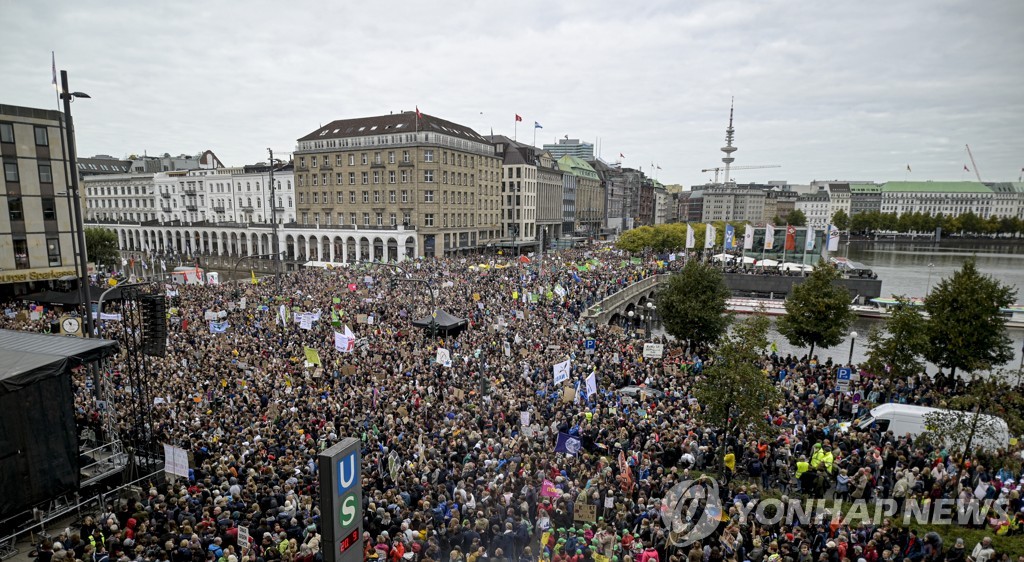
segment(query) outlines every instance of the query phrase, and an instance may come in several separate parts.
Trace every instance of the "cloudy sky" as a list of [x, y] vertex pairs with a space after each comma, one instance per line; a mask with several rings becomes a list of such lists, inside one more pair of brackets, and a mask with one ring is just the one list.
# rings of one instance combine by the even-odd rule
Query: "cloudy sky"
[[736, 172], [738, 181], [838, 179], [862, 180], [970, 180], [965, 144], [970, 144], [984, 181], [1016, 181], [1024, 164], [1024, 3], [1016, 0], [807, 2], [788, 0], [729, 2], [517, 1], [231, 2], [187, 1], [122, 4], [98, 1], [0, 0], [4, 45], [0, 52], [0, 103], [53, 109], [57, 101], [50, 83], [50, 52], [55, 50], [58, 69], [69, 70], [72, 88], [93, 96], [74, 105], [81, 154], [196, 153], [210, 148], [229, 166], [265, 159], [266, 146], [284, 154], [294, 149], [295, 140], [331, 120], [419, 108], [423, 111], [487, 132], [513, 135], [513, 115], [522, 114], [518, 139], [533, 142], [533, 122], [538, 121], [537, 144], [568, 136], [600, 144], [603, 158], [648, 170], [654, 162], [661, 182], [691, 185], [711, 177], [700, 169], [719, 165], [731, 95], [736, 98], [736, 165], [778, 164], [782, 168]]

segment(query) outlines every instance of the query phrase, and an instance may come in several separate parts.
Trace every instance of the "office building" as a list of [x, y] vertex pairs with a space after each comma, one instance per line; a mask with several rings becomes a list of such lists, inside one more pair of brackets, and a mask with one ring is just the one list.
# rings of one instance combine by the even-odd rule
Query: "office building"
[[587, 161], [594, 160], [594, 145], [586, 142], [582, 142], [578, 139], [570, 139], [568, 137], [558, 140], [557, 144], [544, 144], [542, 148], [551, 154], [555, 159], [559, 159], [564, 156], [572, 156]]

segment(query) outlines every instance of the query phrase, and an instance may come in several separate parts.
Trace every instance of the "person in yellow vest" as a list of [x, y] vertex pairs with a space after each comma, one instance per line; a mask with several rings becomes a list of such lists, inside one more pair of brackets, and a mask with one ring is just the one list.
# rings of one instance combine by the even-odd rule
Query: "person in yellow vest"
[[825, 469], [830, 475], [834, 472], [834, 465], [835, 459], [830, 445], [825, 445], [822, 449], [823, 452], [822, 457], [822, 462]]
[[724, 464], [726, 468], [726, 481], [730, 480], [732, 476], [735, 472], [736, 460], [736, 456], [734, 450], [730, 447], [728, 451], [724, 457]]
[[810, 488], [813, 474], [811, 471], [811, 466], [805, 455], [801, 455], [796, 464], [796, 471], [795, 476], [797, 480], [799, 488], [798, 489], [806, 493]]
[[824, 470], [824, 462], [825, 456], [822, 444], [820, 442], [814, 444], [812, 447], [812, 452], [810, 462], [810, 466], [815, 470]]

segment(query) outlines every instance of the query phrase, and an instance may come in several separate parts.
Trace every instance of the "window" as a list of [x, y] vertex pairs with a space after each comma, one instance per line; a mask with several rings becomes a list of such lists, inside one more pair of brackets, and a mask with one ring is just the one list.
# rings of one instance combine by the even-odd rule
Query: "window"
[[337, 224], [339, 225], [343, 225], [344, 223], [344, 214], [340, 212], [337, 215]]
[[394, 164], [395, 162], [395, 154], [393, 151], [389, 151], [388, 154], [388, 160], [390, 164]]
[[40, 183], [52, 183], [52, 171], [50, 163], [39, 163], [38, 165], [39, 179]]
[[355, 156], [354, 154], [350, 154], [348, 158], [348, 163], [350, 166], [354, 166], [355, 164]]
[[308, 213], [306, 212], [302, 212], [301, 214], [302, 224], [308, 224]]
[[356, 192], [354, 191], [350, 191], [350, 199], [349, 197], [350, 203], [355, 204], [356, 202]]
[[41, 197], [43, 220], [57, 220], [56, 209], [56, 200], [52, 197]]
[[315, 156], [311, 156], [310, 163], [311, 163], [311, 167], [316, 168], [318, 164], [318, 158]]
[[47, 246], [48, 262], [49, 266], [54, 267], [61, 266], [62, 264], [59, 238], [54, 237], [52, 238], [47, 238]]
[[8, 183], [16, 183], [20, 182], [17, 162], [4, 162], [4, 168], [5, 178]]
[[396, 213], [390, 213], [390, 225], [393, 227], [397, 225], [397, 218]]
[[428, 190], [424, 191], [424, 202], [427, 203], [433, 203], [434, 201], [434, 191], [432, 190]]
[[13, 239], [13, 245], [16, 267], [18, 269], [26, 269], [30, 267], [29, 262], [27, 241], [23, 239]]
[[336, 173], [336, 185], [343, 185], [343, 174], [339, 172], [340, 173]]
[[[312, 183], [311, 185], [315, 186], [319, 185], [318, 182], [318, 176], [317, 174], [313, 174], [312, 177]], [[247, 192], [248, 190], [248, 183], [247, 185]]]
[[424, 214], [424, 226], [433, 227], [434, 225], [434, 215], [432, 214]]
[[14, 138], [14, 133], [13, 124], [9, 123], [0, 123], [0, 142], [5, 143], [13, 143], [15, 139]]
[[383, 214], [377, 211], [376, 216], [376, 225], [379, 226], [383, 226]]
[[409, 201], [409, 196], [408, 198], [409, 193], [408, 190], [402, 190], [401, 195], [402, 204], [403, 203], [408, 203]]
[[344, 192], [340, 191], [336, 192], [336, 203], [339, 204], [343, 204], [344, 200]]
[[357, 223], [357, 217], [356, 213], [352, 212], [351, 214], [350, 212], [350, 224], [356, 227]]
[[34, 126], [35, 138], [35, 144], [38, 146], [48, 146], [48, 131], [46, 127], [42, 126]]
[[11, 196], [8, 200], [9, 216], [11, 221], [24, 221], [23, 206], [21, 197]]
[[396, 182], [396, 172], [394, 171], [389, 171], [389, 183], [391, 184], [395, 184]]
[[411, 216], [409, 212], [404, 212], [403, 215], [403, 225], [407, 226], [411, 224]]
[[381, 176], [380, 175], [380, 171], [376, 169], [373, 173], [373, 183], [375, 184], [379, 184]]
[[335, 163], [337, 166], [341, 166], [342, 164], [342, 157], [339, 153], [339, 155], [336, 155], [335, 162]]
[[433, 150], [429, 149], [425, 149], [427, 150], [424, 150], [424, 162], [433, 162]]
[[355, 172], [349, 172], [349, 184], [351, 185], [355, 185], [356, 181], [356, 179]]
[[448, 173], [447, 171], [443, 171], [442, 174], [442, 184], [448, 184]]
[[315, 191], [311, 193], [311, 198], [312, 196], [311, 202], [316, 205], [319, 201], [318, 193], [320, 193]]
[[380, 192], [376, 190], [374, 190], [373, 195], [373, 202], [376, 203], [380, 203]]
[[362, 184], [365, 185], [369, 183], [368, 177], [369, 178], [368, 172], [363, 171], [361, 174]]
[[410, 175], [408, 170], [402, 170], [401, 175], [401, 182], [404, 183], [408, 183]]
[[364, 154], [361, 154], [361, 162], [364, 166], [365, 165], [368, 163], [368, 156], [366, 153], [362, 153]]
[[389, 202], [393, 204], [396, 203], [396, 193], [394, 190], [390, 190], [392, 191], [389, 191]]
[[377, 164], [381, 164], [382, 162], [381, 157], [381, 153], [377, 151], [374, 155], [374, 163]]
[[434, 178], [432, 170], [424, 170], [424, 182], [428, 183], [432, 183]]
[[369, 213], [365, 212], [363, 214], [363, 223], [366, 227], [370, 225], [370, 218]]

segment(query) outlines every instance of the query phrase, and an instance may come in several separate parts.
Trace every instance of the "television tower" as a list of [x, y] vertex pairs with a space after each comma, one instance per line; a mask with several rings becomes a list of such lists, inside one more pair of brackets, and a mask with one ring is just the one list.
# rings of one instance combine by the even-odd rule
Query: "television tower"
[[738, 148], [733, 146], [734, 135], [733, 118], [733, 112], [734, 98], [731, 98], [730, 107], [730, 113], [729, 124], [726, 130], [726, 146], [720, 149], [725, 155], [721, 161], [725, 164], [724, 171], [724, 183], [728, 184], [730, 180], [730, 168], [735, 159], [732, 155]]

